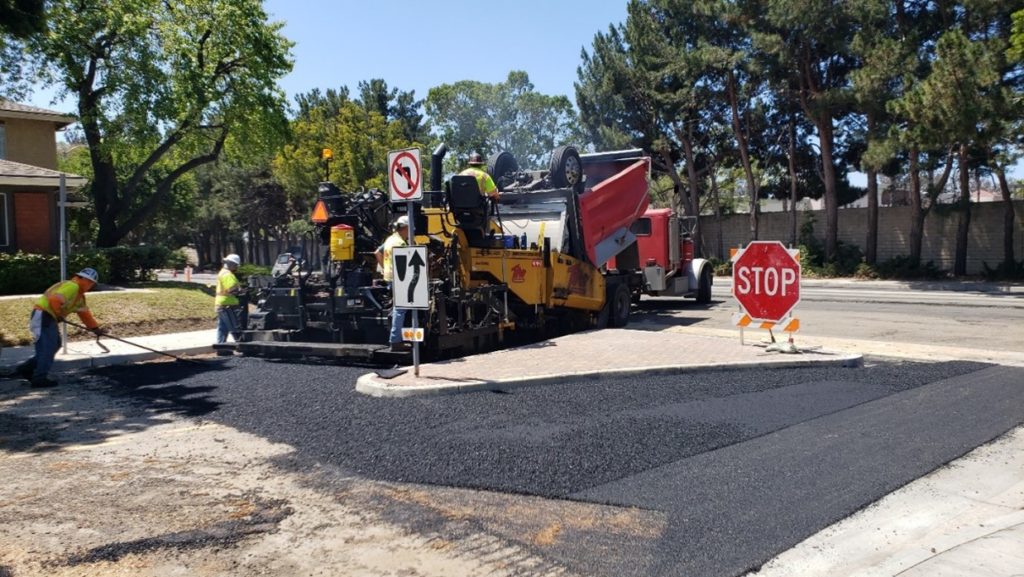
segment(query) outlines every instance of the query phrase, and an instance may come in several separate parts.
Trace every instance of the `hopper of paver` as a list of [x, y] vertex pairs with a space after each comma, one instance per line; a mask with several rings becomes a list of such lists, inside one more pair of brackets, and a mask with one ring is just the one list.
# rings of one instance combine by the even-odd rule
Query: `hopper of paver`
[[649, 205], [648, 184], [650, 161], [639, 149], [624, 151], [581, 155], [585, 180], [585, 191], [579, 195], [581, 230], [587, 257], [595, 265], [602, 266], [636, 240], [636, 236], [630, 229], [631, 225], [644, 214]]
[[546, 238], [552, 250], [580, 258], [600, 267], [637, 240], [629, 228], [649, 207], [648, 191], [649, 159], [639, 150], [622, 151], [580, 155], [584, 179], [581, 187], [524, 190], [514, 188], [505, 190], [500, 197], [500, 224], [504, 234], [525, 240], [524, 248], [543, 245]]

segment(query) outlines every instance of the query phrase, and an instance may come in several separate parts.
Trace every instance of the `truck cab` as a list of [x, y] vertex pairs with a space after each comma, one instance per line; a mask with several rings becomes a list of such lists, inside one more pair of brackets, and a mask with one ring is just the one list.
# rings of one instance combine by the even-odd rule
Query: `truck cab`
[[710, 263], [704, 259], [694, 258], [693, 228], [695, 217], [678, 217], [671, 209], [649, 209], [633, 223], [631, 230], [636, 235], [642, 281], [633, 295], [634, 301], [638, 301], [641, 294], [653, 296], [691, 297], [702, 303], [710, 302], [713, 277]]

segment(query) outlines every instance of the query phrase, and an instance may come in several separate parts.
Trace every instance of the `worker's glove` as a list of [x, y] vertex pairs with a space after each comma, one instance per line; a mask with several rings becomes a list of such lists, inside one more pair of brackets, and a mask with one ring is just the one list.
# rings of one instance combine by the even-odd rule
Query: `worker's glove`
[[98, 337], [103, 336], [109, 334], [109, 330], [107, 328], [100, 326], [102, 327], [97, 327], [89, 330], [94, 334]]

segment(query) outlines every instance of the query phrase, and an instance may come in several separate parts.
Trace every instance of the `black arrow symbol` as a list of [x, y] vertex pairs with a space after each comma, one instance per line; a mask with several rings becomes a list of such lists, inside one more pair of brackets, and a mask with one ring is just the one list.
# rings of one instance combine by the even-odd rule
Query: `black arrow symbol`
[[413, 269], [413, 275], [408, 288], [408, 302], [413, 303], [414, 301], [415, 288], [418, 283], [420, 276], [420, 270], [426, 264], [421, 256], [420, 251], [414, 251], [412, 258], [410, 260], [409, 264]]
[[395, 274], [398, 278], [399, 281], [404, 281], [405, 275], [407, 268], [407, 255], [403, 254], [394, 254], [394, 260]]

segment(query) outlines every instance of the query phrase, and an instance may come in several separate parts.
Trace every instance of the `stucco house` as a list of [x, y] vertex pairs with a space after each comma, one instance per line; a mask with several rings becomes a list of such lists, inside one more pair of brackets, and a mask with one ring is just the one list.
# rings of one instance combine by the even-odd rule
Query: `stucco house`
[[[21, 251], [34, 253], [55, 254], [59, 252], [59, 230], [58, 197], [61, 173], [57, 169], [56, 132], [76, 121], [74, 117], [57, 112], [0, 99], [0, 251], [9, 252]], [[65, 173], [65, 186], [68, 192], [82, 188], [86, 183], [86, 178]]]

